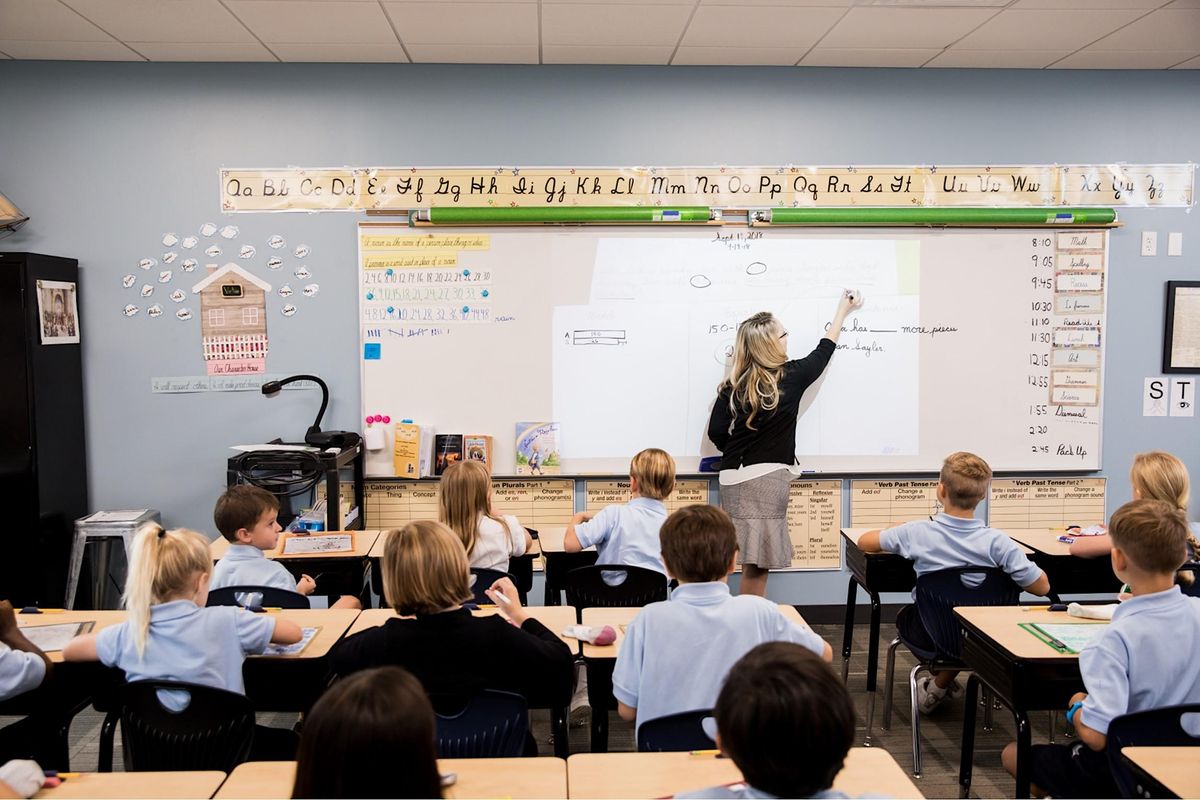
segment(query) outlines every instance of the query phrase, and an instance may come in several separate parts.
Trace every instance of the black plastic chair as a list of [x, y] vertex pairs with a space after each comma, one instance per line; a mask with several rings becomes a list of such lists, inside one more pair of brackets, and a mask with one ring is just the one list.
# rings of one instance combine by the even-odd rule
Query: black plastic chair
[[[272, 587], [245, 585], [247, 586], [231, 586], [210, 590], [206, 604], [207, 607], [220, 606], [234, 606], [250, 608], [272, 607], [290, 609], [309, 609], [311, 605], [308, 598], [300, 593]], [[261, 602], [256, 606], [248, 606], [244, 601], [246, 597], [238, 598], [251, 593], [261, 594]]]
[[529, 727], [529, 713], [527, 700], [518, 694], [496, 690], [485, 690], [470, 699], [465, 706], [452, 712], [446, 710], [445, 706], [452, 701], [446, 698], [433, 698], [436, 718], [438, 757], [443, 758], [472, 758], [517, 757], [524, 756]]
[[713, 716], [712, 709], [701, 709], [673, 714], [645, 721], [638, 727], [637, 736], [638, 752], [671, 752], [712, 749], [715, 743], [702, 728], [703, 720]]
[[[1176, 797], [1152, 778], [1134, 767], [1121, 753], [1122, 748], [1133, 746], [1152, 746], [1195, 747], [1193, 758], [1200, 759], [1200, 703], [1161, 708], [1124, 715], [1113, 719], [1108, 727], [1106, 748], [1111, 772], [1122, 797], [1133, 798]], [[1184, 728], [1184, 715], [1191, 715], [1188, 726], [1196, 731], [1194, 735]]]
[[473, 601], [477, 604], [494, 604], [492, 599], [488, 597], [485, 593], [496, 581], [502, 578], [508, 578], [515, 583], [511, 574], [497, 570], [471, 567], [470, 572], [475, 579], [470, 588], [473, 594]]
[[[963, 670], [970, 668], [961, 659], [961, 630], [954, 612], [955, 606], [1004, 606], [1018, 604], [1021, 590], [1001, 568], [963, 567], [941, 570], [916, 577], [915, 606], [902, 613], [916, 613], [935, 645], [933, 650], [907, 640], [901, 631], [888, 648], [886, 666], [883, 729], [890, 729], [894, 687], [895, 651], [902, 643], [918, 661], [910, 672], [911, 716], [914, 777], [920, 777], [922, 770], [917, 693], [917, 676], [923, 671]], [[978, 576], [983, 580], [978, 586], [972, 587], [964, 584], [962, 578], [967, 575]], [[992, 699], [990, 691], [984, 691], [984, 701], [989, 723]], [[867, 731], [871, 729], [873, 707], [868, 710]]]
[[[125, 767], [127, 771], [164, 771], [219, 770], [228, 772], [248, 758], [254, 734], [255, 714], [250, 700], [241, 694], [194, 684], [166, 681], [137, 681], [125, 685], [120, 692], [120, 707], [109, 712], [102, 731], [101, 762], [103, 766], [107, 747], [107, 764], [111, 771], [112, 747], [112, 730], [118, 714], [121, 725]], [[164, 706], [159, 696], [161, 690], [184, 691], [191, 695], [187, 708], [177, 712]]]
[[[570, 570], [565, 577], [564, 586], [568, 605], [575, 607], [578, 622], [582, 622], [582, 609], [594, 607], [640, 607], [667, 599], [667, 577], [662, 573], [651, 569], [625, 565], [608, 565], [596, 564]], [[625, 573], [625, 580], [617, 585], [609, 585], [604, 579], [604, 573]]]
[[1189, 562], [1184, 564], [1179, 571], [1182, 572], [1190, 572], [1194, 579], [1190, 585], [1181, 586], [1182, 592], [1186, 595], [1194, 597], [1200, 597], [1200, 563]]

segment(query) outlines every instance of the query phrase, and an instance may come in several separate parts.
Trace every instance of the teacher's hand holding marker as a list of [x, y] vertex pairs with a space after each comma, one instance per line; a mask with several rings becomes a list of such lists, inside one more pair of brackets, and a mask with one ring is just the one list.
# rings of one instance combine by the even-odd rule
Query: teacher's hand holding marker
[[722, 453], [720, 479], [721, 504], [734, 520], [739, 546], [738, 559], [743, 569], [740, 592], [765, 596], [769, 570], [790, 567], [793, 550], [787, 525], [790, 478], [802, 472], [795, 455], [796, 428], [800, 402], [807, 388], [819, 378], [834, 353], [846, 316], [864, 303], [860, 291], [845, 288], [825, 335], [806, 357], [789, 361], [786, 344], [789, 333], [770, 312], [759, 312], [738, 325], [729, 378], [720, 383], [708, 426], [708, 436]]

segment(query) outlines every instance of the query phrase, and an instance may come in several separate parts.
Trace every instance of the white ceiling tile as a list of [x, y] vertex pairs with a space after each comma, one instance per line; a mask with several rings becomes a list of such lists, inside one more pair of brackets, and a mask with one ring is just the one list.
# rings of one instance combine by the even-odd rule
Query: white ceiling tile
[[0, 40], [0, 50], [15, 59], [42, 60], [115, 61], [143, 61], [143, 59], [124, 45], [115, 41], [101, 42], [30, 41], [22, 40]]
[[282, 61], [289, 62], [369, 63], [408, 63], [408, 59], [400, 43], [386, 44], [373, 43], [329, 44], [290, 44], [272, 44], [271, 49]]
[[925, 66], [937, 68], [984, 68], [1007, 69], [1040, 69], [1070, 54], [1073, 50], [969, 50], [956, 47], [944, 51]]
[[226, 0], [226, 4], [263, 42], [296, 43], [314, 42], [335, 43], [393, 43], [397, 41], [391, 27], [380, 6], [373, 2], [352, 2], [333, 0]]
[[1075, 53], [1052, 65], [1050, 69], [1165, 69], [1181, 62], [1196, 54], [1195, 48], [1186, 51], [1174, 50], [1150, 51], [1110, 51], [1089, 49]]
[[538, 64], [538, 49], [536, 44], [502, 45], [440, 44], [415, 44], [406, 46], [415, 63], [481, 63], [504, 64]]
[[536, 44], [538, 40], [538, 10], [536, 5], [523, 3], [434, 2], [387, 2], [385, 6], [402, 40], [406, 43], [475, 43]]
[[985, 24], [954, 44], [954, 48], [977, 50], [1030, 49], [1034, 50], [1059, 48], [1071, 51], [1084, 47], [1136, 19], [1142, 12], [1134, 10], [1112, 10], [1072, 11], [1058, 10], [1036, 11], [1006, 10], [989, 20]]
[[1200, 69], [1200, 56], [1197, 57], [1172, 67], [1172, 69]]
[[696, 11], [681, 43], [686, 46], [795, 48], [808, 49], [820, 39], [844, 13], [841, 9], [810, 8], [777, 6], [767, 7], [745, 6], [701, 6]]
[[257, 42], [249, 43], [189, 43], [153, 42], [130, 42], [128, 45], [152, 61], [213, 62], [238, 62], [277, 61], [270, 51]]
[[894, 49], [872, 48], [830, 48], [818, 47], [809, 52], [800, 63], [800, 66], [845, 67], [915, 68], [919, 67], [942, 51], [936, 49]]
[[1200, 9], [1158, 10], [1149, 14], [1095, 43], [1092, 48], [1099, 50], [1179, 50], [1196, 49], [1200, 44]]
[[0, 0], [0, 37], [6, 40], [24, 40], [33, 42], [74, 41], [113, 42], [113, 38], [69, 8], [53, 0]]
[[689, 5], [639, 4], [624, 4], [604, 5], [595, 3], [547, 4], [542, 5], [542, 44], [571, 44], [676, 45], [693, 8]]
[[1018, 0], [1009, 8], [1022, 10], [1029, 9], [1093, 10], [1116, 9], [1139, 9], [1143, 11], [1148, 11], [1162, 6], [1169, 0]]
[[792, 66], [804, 53], [804, 48], [783, 48], [680, 46], [671, 64], [678, 66], [734, 65]]
[[996, 9], [978, 9], [857, 7], [850, 10], [820, 42], [821, 47], [838, 48], [898, 48], [915, 49], [944, 48], [963, 36], [995, 14]]
[[542, 64], [634, 64], [667, 65], [674, 49], [673, 45], [640, 46], [602, 45], [543, 45], [542, 54]]
[[254, 38], [236, 18], [216, 0], [160, 0], [150, 3], [139, 0], [62, 0], [68, 5], [115, 37], [124, 41], [157, 42], [184, 42], [207, 43], [227, 42], [254, 43]]

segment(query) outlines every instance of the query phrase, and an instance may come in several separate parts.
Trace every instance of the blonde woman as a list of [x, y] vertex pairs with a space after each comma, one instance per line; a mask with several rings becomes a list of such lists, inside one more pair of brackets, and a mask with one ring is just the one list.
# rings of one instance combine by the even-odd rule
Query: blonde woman
[[491, 510], [491, 478], [486, 465], [470, 460], [452, 464], [442, 476], [439, 495], [439, 520], [457, 534], [466, 550], [471, 567], [507, 572], [510, 557], [522, 556], [531, 545], [532, 538], [514, 515], [497, 516]]
[[730, 374], [719, 387], [708, 426], [708, 436], [722, 453], [720, 479], [721, 504], [734, 520], [739, 543], [739, 561], [743, 569], [739, 592], [765, 596], [769, 570], [791, 565], [792, 549], [786, 518], [790, 482], [794, 472], [796, 427], [800, 402], [806, 389], [819, 378], [833, 354], [846, 315], [862, 305], [861, 294], [845, 289], [825, 336], [811, 353], [799, 360], [787, 359], [787, 331], [770, 312], [760, 312], [739, 324]]
[[[1180, 459], [1165, 451], [1151, 451], [1135, 455], [1130, 474], [1133, 500], [1152, 499], [1166, 502], [1187, 515], [1190, 497], [1190, 482], [1187, 468]], [[1078, 537], [1070, 546], [1070, 554], [1086, 558], [1107, 557], [1113, 548], [1109, 535]], [[1196, 540], [1200, 530], [1200, 523], [1190, 521], [1187, 545], [1187, 561], [1192, 564], [1200, 559], [1200, 543]], [[1177, 583], [1189, 590], [1195, 582], [1192, 571], [1185, 570], [1177, 573]]]
[[475, 616], [461, 605], [472, 597], [465, 551], [454, 532], [438, 521], [417, 521], [388, 533], [381, 561], [385, 598], [398, 615], [343, 640], [331, 654], [332, 671], [342, 678], [363, 669], [392, 665], [404, 667], [417, 677], [430, 695], [465, 699], [484, 689], [511, 691], [525, 696], [532, 706], [565, 705], [571, 694], [574, 661], [568, 645], [522, 608], [516, 588], [508, 578], [498, 580], [486, 591], [504, 615]]

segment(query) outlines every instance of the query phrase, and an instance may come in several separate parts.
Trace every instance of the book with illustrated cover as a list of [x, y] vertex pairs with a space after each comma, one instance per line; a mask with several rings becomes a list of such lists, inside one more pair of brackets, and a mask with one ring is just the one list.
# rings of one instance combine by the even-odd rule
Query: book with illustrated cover
[[516, 475], [536, 475], [559, 474], [561, 470], [561, 458], [559, 448], [559, 422], [518, 422], [516, 426]]
[[434, 437], [434, 475], [442, 475], [448, 467], [462, 460], [464, 454], [463, 445], [464, 438], [462, 434], [439, 434]]
[[467, 460], [480, 462], [488, 468], [489, 473], [493, 471], [492, 448], [493, 437], [488, 435], [465, 435], [463, 444], [464, 458]]

